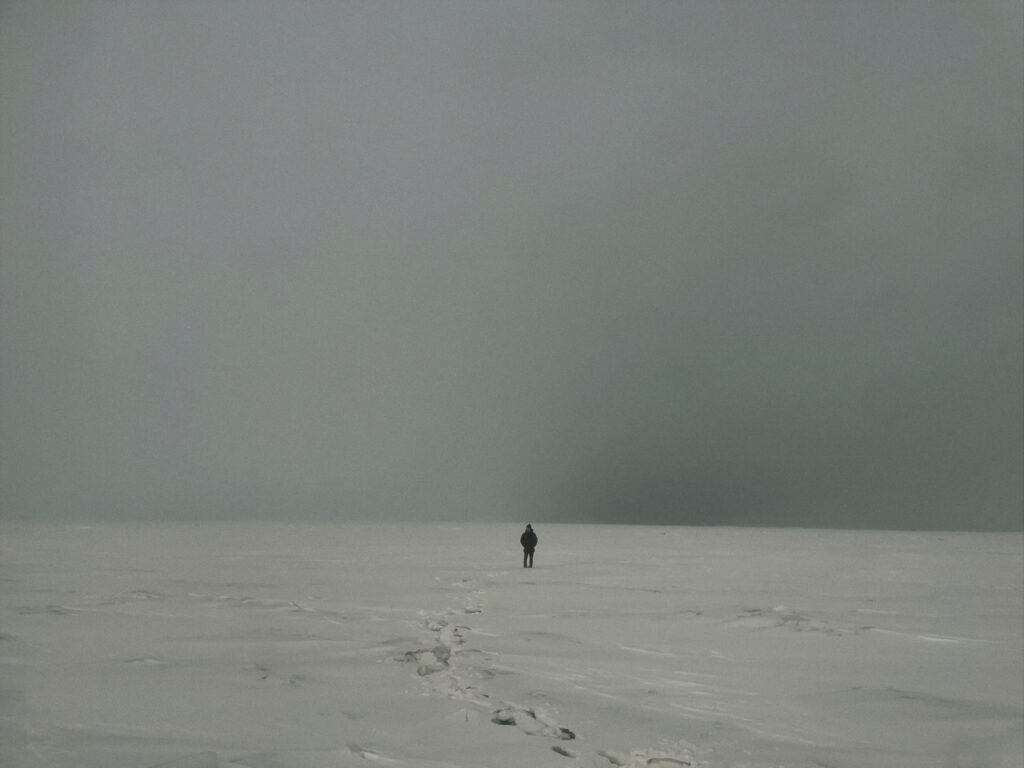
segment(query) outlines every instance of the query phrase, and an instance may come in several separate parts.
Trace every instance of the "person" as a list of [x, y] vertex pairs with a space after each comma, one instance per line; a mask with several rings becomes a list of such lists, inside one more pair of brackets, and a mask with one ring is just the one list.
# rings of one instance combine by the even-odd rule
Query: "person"
[[538, 538], [533, 530], [531, 525], [527, 524], [525, 530], [520, 538], [520, 542], [523, 547], [524, 553], [523, 568], [533, 568], [533, 563], [534, 551], [538, 542]]

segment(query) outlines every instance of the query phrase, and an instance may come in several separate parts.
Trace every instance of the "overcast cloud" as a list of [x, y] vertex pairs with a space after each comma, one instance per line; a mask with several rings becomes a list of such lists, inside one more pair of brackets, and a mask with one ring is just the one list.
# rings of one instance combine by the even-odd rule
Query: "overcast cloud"
[[158, 2], [5, 2], [0, 11], [0, 496], [4, 518], [548, 520], [593, 522], [1020, 529], [1022, 510], [1022, 35], [1021, 2]]

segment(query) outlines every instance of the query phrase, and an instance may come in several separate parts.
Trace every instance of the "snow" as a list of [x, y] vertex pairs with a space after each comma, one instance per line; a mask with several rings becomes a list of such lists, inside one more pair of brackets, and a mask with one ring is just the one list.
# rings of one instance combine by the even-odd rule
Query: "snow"
[[10, 768], [293, 768], [406, 766], [422, 768], [764, 766], [855, 768], [1018, 767], [1024, 762], [1023, 536], [1016, 533], [919, 533], [538, 524], [536, 568], [522, 569], [518, 525], [5, 525], [0, 527], [0, 764]]

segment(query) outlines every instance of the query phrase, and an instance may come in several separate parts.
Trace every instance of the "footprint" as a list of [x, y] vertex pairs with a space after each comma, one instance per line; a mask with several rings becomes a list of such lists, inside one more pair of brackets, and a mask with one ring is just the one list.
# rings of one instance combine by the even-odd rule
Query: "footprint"
[[[459, 614], [450, 610], [440, 614], [421, 611], [422, 621], [421, 626], [433, 635], [436, 643], [431, 647], [407, 651], [400, 660], [417, 664], [417, 673], [432, 693], [445, 695], [452, 699], [467, 701], [482, 707], [493, 707], [487, 694], [480, 691], [464, 679], [460, 672], [486, 680], [494, 676], [494, 670], [484, 667], [470, 667], [464, 669], [456, 663], [455, 653], [473, 653], [472, 649], [464, 649], [468, 627], [449, 622], [445, 617]], [[516, 726], [526, 734], [546, 737], [564, 741], [575, 739], [575, 734], [571, 730], [560, 725], [543, 708], [525, 706], [507, 702], [491, 710], [491, 723]], [[463, 615], [483, 612], [483, 602], [480, 591], [473, 589], [473, 581], [463, 580], [453, 585], [468, 592], [464, 605]], [[575, 757], [575, 751], [564, 749], [555, 751], [564, 756]], [[472, 710], [459, 710], [461, 717], [469, 721]]]
[[438, 637], [441, 645], [447, 646], [450, 649], [465, 643], [462, 631], [466, 628], [444, 623], [442, 621], [442, 626], [438, 632]]
[[421, 649], [405, 652], [404, 661], [418, 663], [417, 674], [424, 677], [438, 673], [448, 668], [451, 649], [440, 644], [432, 649]]
[[[563, 745], [577, 738], [573, 731], [559, 724], [544, 707], [505, 702], [496, 707], [486, 694], [467, 682], [469, 678], [483, 683], [498, 674], [484, 655], [485, 666], [479, 666], [481, 650], [465, 647], [470, 628], [449, 621], [446, 617], [483, 613], [483, 592], [475, 589], [472, 580], [464, 579], [454, 583], [454, 587], [466, 591], [463, 611], [451, 610], [430, 614], [420, 610], [420, 627], [432, 635], [433, 647], [407, 651], [399, 660], [417, 664], [417, 672], [428, 692], [471, 703], [483, 710], [490, 709], [490, 721], [496, 725], [515, 726], [527, 735], [545, 737], [561, 742], [550, 747], [557, 754], [579, 762], [589, 754]], [[679, 751], [669, 752], [652, 749], [631, 750], [628, 754], [599, 750], [596, 754], [618, 768], [689, 768], [696, 765], [688, 745], [679, 744]], [[772, 627], [806, 623], [808, 619], [780, 607], [772, 611], [753, 609], [745, 611], [734, 624]], [[474, 722], [483, 716], [481, 710], [465, 707], [446, 716], [447, 721]], [[388, 763], [393, 761], [361, 746], [349, 745], [351, 753], [371, 762]], [[467, 659], [474, 654], [478, 664], [470, 664]], [[535, 694], [531, 698], [545, 699], [543, 694]]]
[[493, 711], [491, 721], [496, 724], [503, 725], [513, 725], [529, 735], [545, 736], [562, 740], [570, 740], [575, 739], [575, 734], [570, 730], [561, 726], [550, 717], [544, 710], [537, 708], [529, 708], [507, 703]]

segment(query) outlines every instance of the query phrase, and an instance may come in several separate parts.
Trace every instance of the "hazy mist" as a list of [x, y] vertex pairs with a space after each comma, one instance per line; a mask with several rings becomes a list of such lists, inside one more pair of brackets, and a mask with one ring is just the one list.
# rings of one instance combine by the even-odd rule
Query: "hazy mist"
[[1022, 112], [1024, 13], [1021, 2], [158, 2], [4, 2], [0, 3], [0, 506], [2, 518], [476, 520], [1009, 529], [1021, 528], [1024, 419], [1022, 388]]

